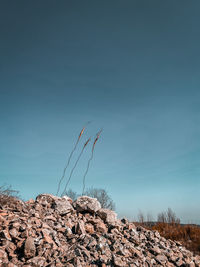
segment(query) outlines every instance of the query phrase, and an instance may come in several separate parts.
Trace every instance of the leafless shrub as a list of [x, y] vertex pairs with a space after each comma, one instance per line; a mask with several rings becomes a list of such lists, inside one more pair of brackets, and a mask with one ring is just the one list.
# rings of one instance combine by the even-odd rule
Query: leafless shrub
[[138, 216], [138, 222], [142, 224], [143, 224], [145, 220], [144, 213], [143, 215], [142, 211], [139, 211]]
[[167, 218], [166, 217], [166, 213], [164, 212], [160, 212], [162, 213], [159, 213], [157, 218], [157, 222], [162, 223], [166, 223]]
[[115, 210], [115, 205], [113, 201], [106, 191], [105, 189], [97, 188], [90, 188], [85, 191], [85, 195], [95, 198], [97, 198], [97, 199], [100, 203], [102, 208], [108, 209]]
[[15, 202], [15, 201], [19, 199], [19, 191], [15, 190], [13, 190], [11, 186], [0, 186], [0, 207], [2, 210], [3, 206], [8, 205]]
[[157, 222], [162, 223], [177, 224], [181, 223], [180, 222], [180, 219], [176, 217], [175, 211], [174, 213], [171, 208], [167, 208], [169, 209], [166, 212], [162, 212], [158, 214]]
[[68, 189], [65, 194], [69, 197], [74, 201], [78, 198], [79, 195], [71, 189]]
[[[90, 197], [97, 198], [97, 199], [100, 203], [102, 208], [108, 209], [115, 210], [115, 205], [113, 201], [106, 191], [105, 189], [97, 188], [90, 188], [86, 190], [84, 195], [86, 195]], [[80, 195], [73, 191], [74, 190], [69, 189], [65, 194], [73, 200], [73, 201], [77, 199]]]

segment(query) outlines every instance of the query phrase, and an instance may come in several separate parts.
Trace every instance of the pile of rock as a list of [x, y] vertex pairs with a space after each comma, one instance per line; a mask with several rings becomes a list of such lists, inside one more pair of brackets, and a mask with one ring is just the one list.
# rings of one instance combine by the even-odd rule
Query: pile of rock
[[66, 196], [62, 198], [47, 194], [42, 194], [37, 197], [35, 201], [30, 199], [28, 202], [17, 201], [8, 207], [4, 206], [0, 211], [0, 266], [11, 267], [47, 266], [54, 267], [67, 266], [71, 267], [108, 266], [129, 267], [140, 266], [186, 266], [191, 267], [200, 266], [200, 257], [194, 257], [192, 253], [184, 248], [179, 242], [175, 242], [161, 237], [157, 231], [150, 231], [142, 227], [138, 227], [124, 219], [118, 220], [115, 212], [110, 210], [102, 209], [100, 204], [96, 199], [85, 196], [80, 197], [74, 202]]

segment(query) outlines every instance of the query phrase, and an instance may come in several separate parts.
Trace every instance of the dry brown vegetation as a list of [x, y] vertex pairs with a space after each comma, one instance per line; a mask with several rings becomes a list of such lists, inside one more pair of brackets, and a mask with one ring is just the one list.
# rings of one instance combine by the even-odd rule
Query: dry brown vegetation
[[157, 222], [153, 222], [148, 220], [144, 221], [144, 217], [145, 217], [141, 211], [138, 216], [139, 221], [137, 224], [141, 225], [151, 230], [157, 230], [160, 234], [162, 236], [168, 239], [181, 242], [187, 249], [195, 253], [196, 254], [200, 255], [200, 226], [192, 224], [190, 224], [184, 225], [180, 223], [180, 219], [176, 217], [176, 215], [169, 207], [166, 212], [162, 212], [158, 214]]
[[196, 225], [185, 225], [170, 223], [172, 224], [166, 223], [160, 223], [158, 222], [153, 226], [149, 229], [156, 230], [158, 230], [161, 235], [162, 236], [168, 239], [179, 241], [188, 249], [196, 254], [200, 254], [200, 227]]

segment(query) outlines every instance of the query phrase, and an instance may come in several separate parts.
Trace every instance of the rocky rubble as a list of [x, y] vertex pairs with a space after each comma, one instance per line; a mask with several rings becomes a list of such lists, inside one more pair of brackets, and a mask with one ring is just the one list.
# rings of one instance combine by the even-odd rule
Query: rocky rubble
[[195, 256], [178, 242], [167, 240], [159, 235], [158, 231], [151, 231], [141, 227], [137, 227], [132, 223], [125, 219], [119, 220], [113, 211], [102, 209], [100, 204], [96, 199], [85, 196], [80, 197], [74, 202], [66, 196], [62, 198], [47, 194], [42, 194], [37, 197], [35, 201], [31, 200], [24, 202], [17, 200], [11, 205], [0, 207], [0, 266], [5, 267], [55, 266], [83, 267], [96, 266], [136, 267], [141, 266], [147, 267], [154, 266], [186, 266], [191, 267], [200, 266], [200, 256]]

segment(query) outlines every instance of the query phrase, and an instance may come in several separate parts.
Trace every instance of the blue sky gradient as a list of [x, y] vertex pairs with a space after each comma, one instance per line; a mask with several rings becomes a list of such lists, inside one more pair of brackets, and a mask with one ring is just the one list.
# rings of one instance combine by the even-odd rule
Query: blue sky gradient
[[[66, 174], [66, 179], [85, 141], [89, 136], [93, 136], [103, 126], [103, 133], [96, 146], [92, 163], [87, 176], [87, 186], [106, 188], [116, 204], [118, 215], [136, 219], [138, 212], [151, 212], [155, 219], [158, 213], [171, 207], [183, 222], [200, 223], [200, 199], [199, 195], [200, 181], [200, 34], [200, 1], [171, 0], [165, 1], [132, 0], [122, 1], [61, 1], [44, 0], [40, 1], [9, 1], [1, 1], [0, 16], [0, 122], [0, 184], [7, 184], [20, 191], [21, 196], [26, 200], [44, 192], [55, 193], [66, 162], [81, 129], [87, 121], [93, 121], [88, 126]], [[82, 181], [91, 150], [91, 144], [83, 155], [75, 171], [70, 184], [71, 189], [82, 192]]]

